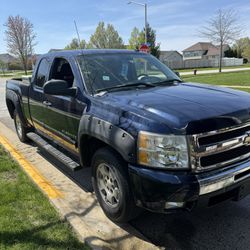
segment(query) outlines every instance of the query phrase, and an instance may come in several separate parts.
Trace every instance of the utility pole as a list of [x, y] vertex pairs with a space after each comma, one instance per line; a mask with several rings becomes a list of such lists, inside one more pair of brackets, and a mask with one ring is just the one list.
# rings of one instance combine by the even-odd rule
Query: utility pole
[[145, 18], [144, 16], [145, 20], [145, 29], [144, 27], [145, 31], [145, 44], [147, 44], [147, 5], [146, 3], [142, 3], [131, 1], [129, 1], [128, 4], [136, 4], [142, 6], [144, 6]]

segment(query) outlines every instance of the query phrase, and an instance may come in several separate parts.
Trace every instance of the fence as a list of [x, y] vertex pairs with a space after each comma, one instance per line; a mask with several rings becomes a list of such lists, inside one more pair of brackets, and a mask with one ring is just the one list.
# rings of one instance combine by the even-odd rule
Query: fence
[[[194, 68], [213, 67], [218, 67], [219, 65], [219, 59], [190, 59], [192, 60], [187, 60], [181, 61], [183, 60], [175, 61], [164, 61], [164, 62], [169, 68], [174, 69], [183, 69]], [[222, 66], [238, 66], [243, 64], [243, 59], [241, 58], [223, 58], [222, 61]]]
[[169, 68], [174, 69], [179, 69], [183, 68], [183, 60], [179, 60], [177, 61], [163, 61], [163, 63], [167, 65]]

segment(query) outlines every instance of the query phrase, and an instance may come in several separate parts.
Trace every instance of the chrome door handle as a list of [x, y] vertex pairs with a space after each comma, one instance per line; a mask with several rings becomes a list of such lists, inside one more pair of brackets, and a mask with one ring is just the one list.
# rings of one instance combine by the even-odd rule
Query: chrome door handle
[[43, 101], [43, 104], [46, 106], [51, 106], [52, 104], [51, 103], [47, 101]]

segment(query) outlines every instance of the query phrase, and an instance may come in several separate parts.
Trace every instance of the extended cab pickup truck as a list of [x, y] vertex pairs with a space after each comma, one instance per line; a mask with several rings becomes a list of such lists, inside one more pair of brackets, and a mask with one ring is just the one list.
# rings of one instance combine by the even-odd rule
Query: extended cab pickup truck
[[127, 221], [135, 217], [142, 208], [157, 212], [169, 212], [179, 210], [189, 210], [201, 206], [211, 206], [226, 200], [238, 200], [250, 193], [250, 95], [244, 92], [213, 86], [184, 82], [172, 71], [151, 55], [136, 51], [122, 50], [77, 50], [53, 52], [45, 55], [38, 60], [31, 80], [13, 79], [6, 82], [6, 102], [10, 115], [14, 120], [18, 137], [23, 142], [31, 139], [74, 172], [84, 167], [91, 167], [93, 187], [99, 202], [106, 215], [114, 221], [121, 222]]

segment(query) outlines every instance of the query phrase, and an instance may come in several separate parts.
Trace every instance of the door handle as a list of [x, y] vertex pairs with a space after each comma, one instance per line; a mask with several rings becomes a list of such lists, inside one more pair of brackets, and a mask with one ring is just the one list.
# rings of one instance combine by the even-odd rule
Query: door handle
[[43, 104], [48, 107], [49, 106], [53, 105], [51, 103], [47, 101], [43, 101]]

